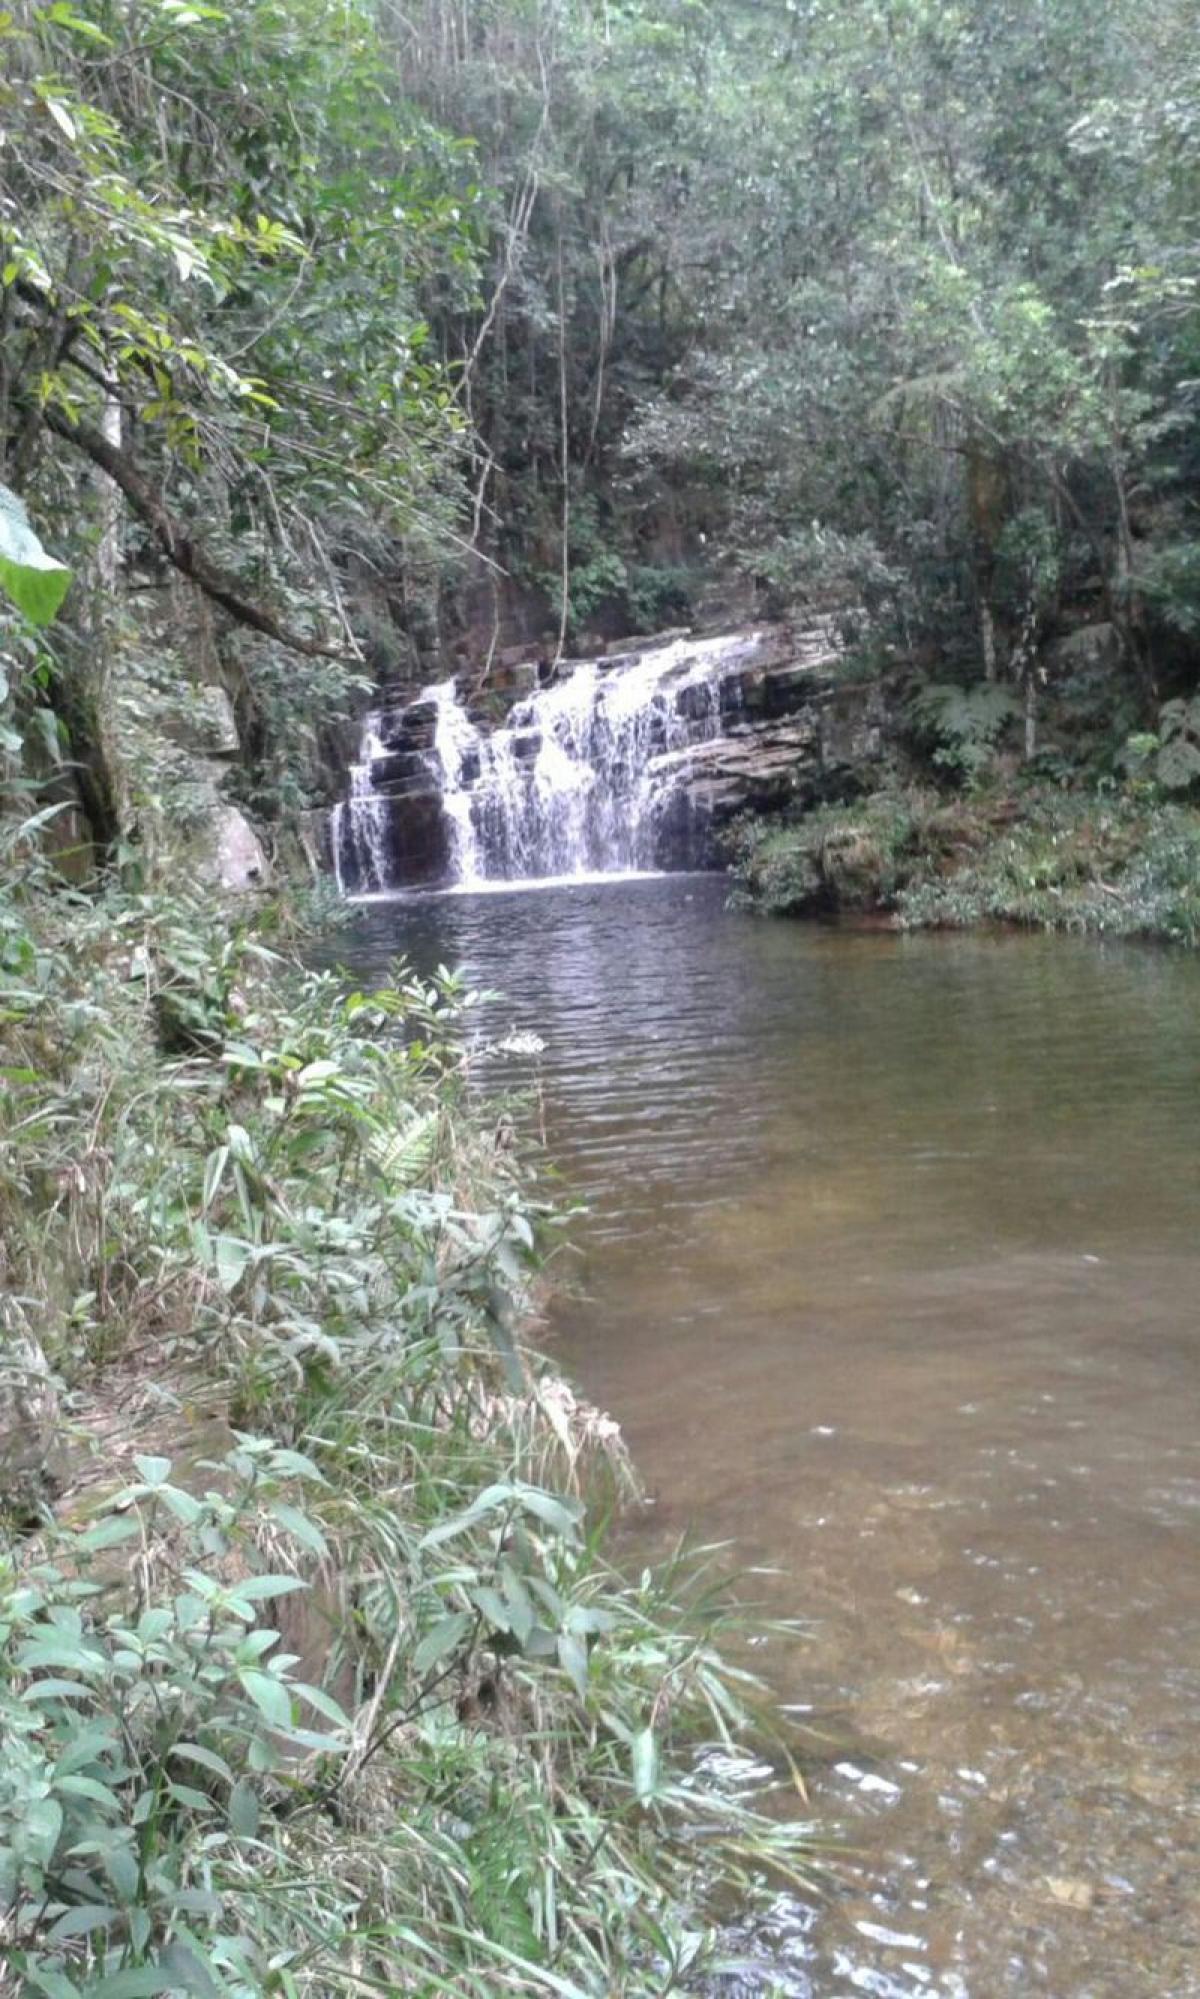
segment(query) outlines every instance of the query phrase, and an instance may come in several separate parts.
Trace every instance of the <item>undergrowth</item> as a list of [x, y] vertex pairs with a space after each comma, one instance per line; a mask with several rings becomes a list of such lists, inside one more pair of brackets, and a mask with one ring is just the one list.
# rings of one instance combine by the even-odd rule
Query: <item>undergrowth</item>
[[1200, 811], [1130, 788], [1096, 793], [1027, 788], [949, 796], [916, 787], [884, 793], [852, 805], [821, 808], [788, 823], [754, 822], [738, 830], [734, 858], [735, 897], [743, 906], [778, 914], [887, 910], [905, 928], [950, 927], [996, 922], [1132, 937], [1155, 937], [1192, 946], [1200, 943]]
[[0, 1429], [15, 1414], [45, 1447], [7, 1465], [0, 1577], [0, 1989], [61, 1999], [187, 1994], [664, 1994], [701, 1976], [718, 1913], [808, 1869], [805, 1831], [723, 1784], [706, 1743], [733, 1750], [757, 1724], [759, 1687], [716, 1648], [725, 1613], [701, 1566], [625, 1580], [604, 1557], [604, 1522], [630, 1479], [614, 1429], [527, 1355], [520, 1338], [533, 1275], [554, 1231], [518, 1151], [467, 1109], [461, 1017], [469, 999], [449, 976], [364, 993], [290, 963], [285, 938], [178, 897], [49, 891], [28, 829], [10, 843], [9, 887], [0, 898], [0, 1277]]

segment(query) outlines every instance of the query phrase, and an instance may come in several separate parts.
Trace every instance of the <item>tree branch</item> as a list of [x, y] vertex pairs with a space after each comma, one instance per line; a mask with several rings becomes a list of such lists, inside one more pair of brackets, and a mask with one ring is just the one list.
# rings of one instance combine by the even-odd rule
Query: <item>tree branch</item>
[[46, 426], [89, 458], [111, 478], [173, 566], [238, 623], [273, 640], [292, 651], [309, 656], [342, 659], [352, 657], [345, 650], [320, 643], [288, 628], [270, 612], [243, 596], [233, 580], [177, 522], [127, 452], [114, 444], [96, 426], [70, 417], [53, 406], [40, 413]]

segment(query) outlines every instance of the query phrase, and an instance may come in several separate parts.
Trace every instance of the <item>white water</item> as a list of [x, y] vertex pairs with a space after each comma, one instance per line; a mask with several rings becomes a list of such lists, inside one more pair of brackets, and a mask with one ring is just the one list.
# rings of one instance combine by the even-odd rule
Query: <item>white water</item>
[[[676, 639], [651, 646], [623, 667], [605, 659], [580, 662], [551, 685], [517, 702], [496, 729], [479, 728], [462, 704], [454, 679], [432, 685], [395, 720], [394, 739], [403, 739], [406, 713], [433, 706], [433, 746], [419, 752], [431, 785], [440, 795], [447, 858], [446, 885], [467, 889], [498, 883], [645, 873], [658, 868], [662, 809], [688, 773], [685, 751], [721, 733], [721, 682], [744, 665], [758, 638]], [[393, 821], [390, 800], [373, 789], [372, 765], [389, 754], [378, 713], [369, 718], [346, 800], [335, 813], [333, 835], [339, 884], [344, 892], [368, 894], [405, 886], [403, 813]]]
[[387, 887], [389, 871], [387, 852], [388, 814], [386, 800], [374, 791], [372, 771], [373, 761], [386, 753], [379, 733], [380, 717], [374, 712], [366, 717], [358, 758], [349, 771], [349, 796], [333, 809], [331, 839], [336, 877], [340, 892], [379, 892]]

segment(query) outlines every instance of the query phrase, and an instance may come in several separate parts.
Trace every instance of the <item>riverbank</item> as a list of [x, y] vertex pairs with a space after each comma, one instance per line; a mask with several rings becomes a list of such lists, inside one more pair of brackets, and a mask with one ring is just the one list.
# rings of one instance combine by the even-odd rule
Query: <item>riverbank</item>
[[780, 916], [862, 911], [888, 914], [903, 928], [956, 928], [995, 923], [1163, 940], [1193, 946], [1200, 942], [1200, 810], [1161, 802], [1131, 790], [1100, 794], [1041, 788], [1004, 788], [974, 796], [951, 796], [914, 786], [873, 795], [855, 804], [820, 808], [792, 821], [770, 820], [742, 824], [732, 847], [735, 893], [740, 905]]
[[179, 897], [43, 894], [5, 895], [2, 1053], [7, 1083], [2, 1211], [5, 1554], [0, 1562], [0, 1703], [10, 1750], [0, 1785], [5, 1961], [21, 1993], [113, 1993], [649, 1993], [699, 1974], [713, 1933], [705, 1909], [752, 1908], [773, 1868], [804, 1866], [803, 1834], [732, 1795], [696, 1748], [745, 1738], [759, 1694], [716, 1650], [724, 1613], [685, 1564], [630, 1582], [605, 1557], [605, 1523], [630, 1481], [618, 1433], [526, 1352], [522, 1332], [534, 1277], [558, 1233], [510, 1129], [470, 1113], [460, 1025], [466, 998], [452, 980], [410, 980], [358, 993], [294, 963], [295, 934], [279, 909], [250, 922]]

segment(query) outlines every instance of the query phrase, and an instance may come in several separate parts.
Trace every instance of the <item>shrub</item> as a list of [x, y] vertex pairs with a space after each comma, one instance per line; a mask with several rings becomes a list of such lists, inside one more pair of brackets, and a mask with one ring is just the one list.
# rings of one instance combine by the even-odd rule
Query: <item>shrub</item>
[[0, 900], [5, 944], [0, 1033], [7, 1076], [0, 1225], [7, 1284], [22, 1296], [58, 1375], [67, 1431], [36, 1520], [18, 1522], [0, 1566], [0, 1707], [9, 1751], [0, 1780], [0, 1934], [17, 1989], [57, 1999], [149, 1994], [495, 1993], [660, 1993], [703, 1958], [717, 1901], [806, 1864], [803, 1831], [724, 1790], [698, 1745], [733, 1746], [753, 1724], [759, 1690], [716, 1649], [724, 1612], [709, 1580], [681, 1565], [629, 1585], [603, 1559], [602, 1517], [628, 1476], [614, 1431], [529, 1358], [519, 1338], [531, 1277], [556, 1234], [523, 1157], [470, 1114], [458, 1024], [469, 999], [452, 979], [397, 981], [369, 994], [292, 965], [255, 930], [178, 898], [46, 898], [29, 886]]

